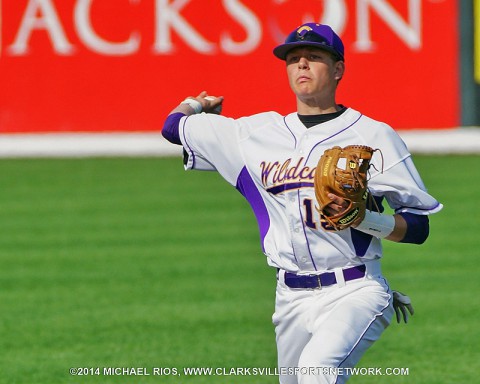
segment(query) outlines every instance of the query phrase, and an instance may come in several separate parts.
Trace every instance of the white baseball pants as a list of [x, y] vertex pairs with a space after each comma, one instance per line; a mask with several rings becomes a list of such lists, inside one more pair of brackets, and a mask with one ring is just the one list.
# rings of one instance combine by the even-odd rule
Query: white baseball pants
[[[275, 327], [278, 356], [278, 364], [281, 384], [296, 384], [345, 383], [348, 379], [348, 371], [344, 368], [353, 368], [368, 348], [375, 342], [390, 323], [393, 313], [391, 292], [386, 281], [380, 274], [379, 262], [372, 262], [378, 265], [373, 268], [367, 268], [367, 275], [363, 278], [318, 289], [292, 289], [287, 287], [280, 276], [277, 284], [275, 312], [272, 319]], [[372, 274], [370, 270], [377, 270]]]

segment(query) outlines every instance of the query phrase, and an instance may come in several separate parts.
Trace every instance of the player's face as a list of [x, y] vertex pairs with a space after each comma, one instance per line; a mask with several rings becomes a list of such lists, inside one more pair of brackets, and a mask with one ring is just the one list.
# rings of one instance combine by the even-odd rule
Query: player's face
[[288, 52], [286, 57], [287, 71], [289, 81], [291, 88], [298, 98], [304, 101], [320, 103], [335, 97], [337, 84], [343, 75], [344, 69], [344, 65], [343, 61], [336, 61], [329, 52], [319, 49], [311, 47], [300, 47]]

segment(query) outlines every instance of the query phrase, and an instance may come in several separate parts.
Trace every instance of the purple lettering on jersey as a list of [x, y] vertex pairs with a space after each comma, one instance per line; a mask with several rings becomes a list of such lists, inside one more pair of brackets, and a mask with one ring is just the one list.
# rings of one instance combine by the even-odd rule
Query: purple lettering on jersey
[[261, 169], [262, 183], [268, 190], [276, 188], [282, 188], [283, 185], [292, 185], [296, 182], [298, 183], [305, 182], [305, 180], [309, 180], [313, 181], [314, 177], [315, 167], [301, 166], [305, 158], [302, 157], [298, 159], [297, 164], [292, 164], [292, 159], [288, 158], [282, 164], [278, 161], [268, 163], [264, 161], [260, 164]]
[[244, 196], [251, 206], [256, 217], [259, 229], [261, 242], [263, 251], [265, 251], [264, 242], [265, 237], [270, 227], [270, 219], [267, 208], [263, 199], [246, 167], [244, 167], [240, 173], [237, 180], [236, 189]]

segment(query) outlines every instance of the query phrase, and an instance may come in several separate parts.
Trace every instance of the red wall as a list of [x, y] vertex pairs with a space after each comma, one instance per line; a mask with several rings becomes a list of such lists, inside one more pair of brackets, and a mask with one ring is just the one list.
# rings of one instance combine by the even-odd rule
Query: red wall
[[211, 94], [225, 96], [224, 114], [235, 117], [270, 110], [288, 113], [295, 109], [295, 99], [288, 87], [283, 63], [270, 52], [289, 32], [304, 21], [329, 22], [343, 38], [346, 49], [346, 74], [340, 86], [338, 102], [359, 110], [396, 128], [443, 128], [459, 126], [460, 117], [457, 6], [455, 1], [386, 0], [108, 0], [0, 0], [0, 132], [105, 131], [147, 131], [160, 129], [165, 115], [185, 97], [206, 90]]

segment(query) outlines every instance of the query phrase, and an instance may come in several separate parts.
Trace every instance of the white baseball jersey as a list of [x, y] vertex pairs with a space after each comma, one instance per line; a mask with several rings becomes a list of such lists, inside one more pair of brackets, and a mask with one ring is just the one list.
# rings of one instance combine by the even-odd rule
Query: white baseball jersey
[[182, 118], [180, 122], [180, 137], [188, 156], [186, 169], [216, 170], [232, 185], [236, 187], [250, 203], [258, 222], [262, 247], [270, 265], [291, 272], [317, 272], [339, 267], [353, 266], [382, 256], [382, 247], [379, 239], [354, 229], [332, 232], [323, 230], [316, 204], [313, 185], [314, 171], [320, 157], [325, 150], [334, 146], [365, 145], [382, 150], [375, 153], [371, 162], [369, 188], [372, 195], [385, 198], [389, 205], [397, 212], [410, 212], [424, 215], [438, 212], [443, 207], [437, 200], [428, 194], [403, 141], [390, 126], [367, 117], [349, 107], [344, 113], [334, 119], [307, 129], [295, 113], [284, 116], [274, 112], [268, 112], [238, 119], [203, 113]]

